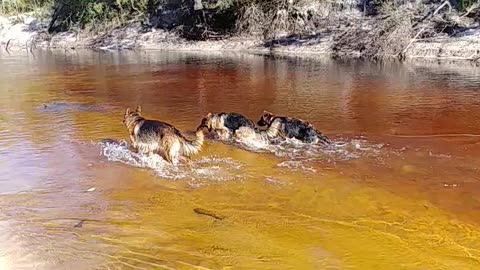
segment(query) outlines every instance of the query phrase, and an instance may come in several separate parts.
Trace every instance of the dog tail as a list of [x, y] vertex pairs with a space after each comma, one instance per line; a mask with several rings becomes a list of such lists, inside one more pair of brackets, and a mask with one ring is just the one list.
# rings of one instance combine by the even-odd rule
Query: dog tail
[[185, 138], [181, 141], [181, 154], [185, 156], [190, 157], [199, 153], [201, 149], [204, 142], [204, 135], [202, 130], [201, 129], [197, 129], [196, 134], [196, 138], [192, 140]]

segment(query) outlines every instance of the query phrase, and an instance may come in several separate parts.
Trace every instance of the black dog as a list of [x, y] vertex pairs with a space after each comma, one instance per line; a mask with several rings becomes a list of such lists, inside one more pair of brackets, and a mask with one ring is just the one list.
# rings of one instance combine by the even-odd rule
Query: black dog
[[286, 117], [276, 116], [272, 113], [265, 110], [257, 124], [262, 127], [266, 127], [270, 128], [274, 123], [276, 124], [278, 123], [280, 127], [277, 134], [275, 134], [275, 137], [279, 137], [294, 138], [306, 143], [321, 143], [327, 145], [332, 143], [327, 137], [317, 130], [315, 128], [312, 124], [299, 119]]

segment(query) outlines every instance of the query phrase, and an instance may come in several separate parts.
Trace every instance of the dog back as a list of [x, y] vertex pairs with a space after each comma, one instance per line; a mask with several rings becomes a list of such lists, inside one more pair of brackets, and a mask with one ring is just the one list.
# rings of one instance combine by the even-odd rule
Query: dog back
[[282, 130], [286, 137], [291, 138], [295, 138], [308, 143], [314, 142], [318, 140], [319, 136], [321, 136], [317, 130], [309, 123], [303, 121], [299, 119], [283, 117], [279, 117], [277, 121], [280, 120], [283, 124]]
[[144, 120], [138, 128], [137, 133], [136, 135], [140, 137], [144, 135], [148, 135], [155, 134], [160, 136], [171, 129], [173, 127], [166, 123], [158, 121], [152, 120]]
[[231, 130], [234, 131], [238, 130], [240, 127], [249, 127], [253, 129], [255, 129], [255, 125], [253, 121], [240, 114], [236, 113], [227, 113], [229, 114], [225, 114], [225, 118], [224, 123], [225, 127], [226, 127]]

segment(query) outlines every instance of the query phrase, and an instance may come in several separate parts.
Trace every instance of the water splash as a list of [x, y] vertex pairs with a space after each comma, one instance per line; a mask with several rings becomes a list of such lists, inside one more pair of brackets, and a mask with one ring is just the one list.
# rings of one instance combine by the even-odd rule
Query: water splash
[[252, 137], [250, 138], [236, 139], [234, 142], [235, 145], [246, 150], [256, 152], [269, 152], [278, 157], [285, 158], [292, 160], [306, 160], [304, 159], [317, 160], [344, 161], [366, 157], [376, 157], [381, 155], [384, 144], [375, 144], [363, 138], [353, 139], [340, 139], [334, 140], [332, 144], [327, 146], [319, 144], [314, 144], [304, 143], [296, 139], [290, 139], [273, 141], [269, 142], [265, 140]]
[[335, 165], [339, 162], [345, 162], [362, 158], [374, 159], [379, 164], [384, 163], [384, 144], [380, 143], [373, 143], [362, 137], [353, 139], [336, 138], [332, 144], [327, 146], [319, 144], [314, 144], [304, 143], [295, 139], [288, 139], [268, 142], [262, 138], [254, 137], [250, 137], [240, 140], [236, 139], [234, 142], [235, 145], [246, 150], [256, 152], [268, 152], [285, 160], [280, 162], [277, 167], [295, 171], [300, 171], [304, 173], [317, 173], [317, 170], [312, 167], [313, 164]]
[[277, 167], [284, 168], [288, 168], [289, 170], [298, 171], [298, 170], [304, 173], [315, 173], [318, 171], [317, 170], [305, 164], [306, 162], [290, 160], [286, 161], [285, 161], [278, 164]]
[[101, 150], [101, 155], [105, 157], [110, 161], [117, 162], [136, 167], [150, 169], [161, 178], [173, 180], [187, 179], [192, 186], [199, 186], [203, 185], [207, 182], [219, 182], [244, 179], [245, 175], [242, 169], [241, 164], [229, 158], [211, 157], [204, 157], [186, 164], [173, 165], [167, 162], [159, 155], [154, 155], [150, 157], [129, 151], [129, 144], [125, 141], [104, 141], [99, 143]]
[[[383, 158], [383, 144], [372, 143], [363, 138], [351, 139], [340, 139], [334, 140], [333, 144], [328, 146], [303, 143], [294, 139], [270, 142], [253, 137], [233, 140], [232, 144], [249, 151], [271, 153], [283, 159], [276, 167], [307, 173], [318, 173], [312, 164], [319, 163], [334, 165], [338, 162], [342, 162], [362, 158], [373, 158], [381, 162]], [[159, 155], [148, 156], [130, 152], [127, 141], [111, 141], [107, 140], [99, 143], [101, 150], [101, 155], [105, 157], [110, 161], [117, 162], [140, 168], [151, 169], [159, 178], [174, 180], [184, 179], [193, 187], [198, 187], [210, 183], [245, 179], [246, 175], [240, 163], [230, 158], [213, 156], [201, 158], [186, 164], [173, 165], [167, 162]]]

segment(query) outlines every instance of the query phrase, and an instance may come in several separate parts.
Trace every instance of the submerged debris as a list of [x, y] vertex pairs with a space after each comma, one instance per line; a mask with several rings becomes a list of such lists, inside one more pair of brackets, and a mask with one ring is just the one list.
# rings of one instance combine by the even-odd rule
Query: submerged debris
[[209, 210], [208, 210], [201, 208], [196, 208], [192, 210], [199, 215], [203, 215], [211, 217], [217, 220], [222, 220], [226, 218], [224, 216], [220, 216], [214, 213]]
[[107, 107], [94, 104], [73, 103], [71, 102], [52, 102], [50, 103], [44, 103], [42, 104], [43, 108], [43, 110], [50, 112], [59, 112], [72, 111], [93, 112], [105, 112], [107, 109]]
[[84, 220], [86, 219], [82, 220], [77, 223], [72, 227], [74, 228], [79, 228], [83, 227], [83, 225], [86, 220]]

